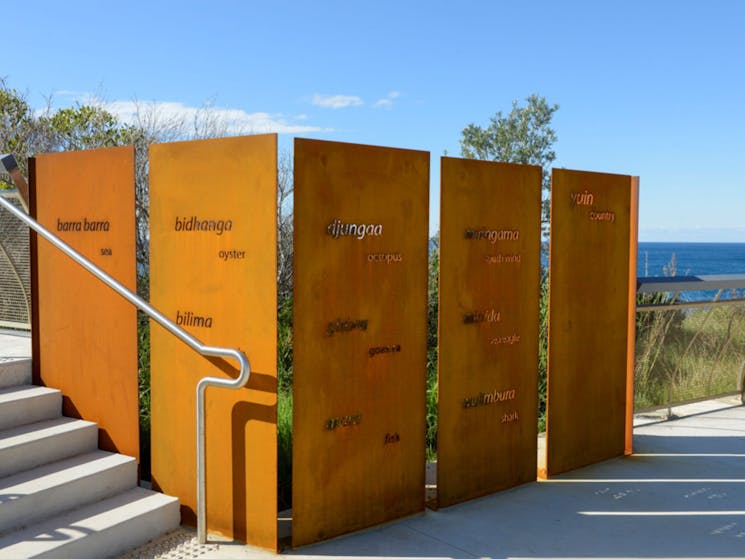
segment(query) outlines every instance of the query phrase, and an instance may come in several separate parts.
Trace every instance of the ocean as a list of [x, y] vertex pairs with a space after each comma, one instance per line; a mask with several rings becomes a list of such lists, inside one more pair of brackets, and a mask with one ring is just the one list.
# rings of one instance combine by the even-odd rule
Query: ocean
[[[740, 274], [745, 275], [745, 243], [685, 243], [639, 242], [638, 250], [637, 277], [674, 275], [699, 275]], [[716, 295], [715, 291], [691, 291], [681, 293], [680, 298], [685, 301], [709, 300]], [[740, 298], [745, 296], [745, 290], [737, 290], [736, 292], [722, 294], [724, 299], [735, 297]], [[674, 260], [674, 267], [670, 266]]]
[[[672, 242], [639, 242], [638, 247], [637, 277], [671, 275], [670, 261], [675, 261], [675, 275], [694, 275], [745, 274], [745, 243], [694, 243]], [[547, 253], [549, 245], [545, 244], [541, 257], [541, 262], [544, 267], [548, 265]]]
[[[745, 275], [745, 243], [694, 243], [672, 242], [639, 242], [638, 248], [637, 277], [645, 277], [675, 275], [706, 275], [739, 274]], [[680, 299], [689, 301], [710, 299], [717, 292], [683, 292]], [[745, 289], [736, 292], [724, 294], [722, 298], [745, 297]], [[544, 250], [541, 259], [543, 267], [548, 264], [546, 251]], [[670, 265], [674, 259], [674, 266]]]
[[640, 242], [638, 246], [638, 255], [637, 276], [658, 276], [671, 275], [665, 272], [665, 267], [675, 258], [676, 275], [692, 275], [745, 274], [745, 243], [676, 243], [654, 242]]

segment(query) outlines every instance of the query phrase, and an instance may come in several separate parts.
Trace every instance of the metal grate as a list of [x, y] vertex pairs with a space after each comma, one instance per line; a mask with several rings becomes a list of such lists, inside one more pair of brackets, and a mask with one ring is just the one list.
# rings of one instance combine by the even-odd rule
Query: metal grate
[[[13, 217], [9, 212], [0, 210], [0, 327], [7, 327], [25, 329], [30, 329], [30, 271], [29, 230], [23, 223]], [[18, 208], [23, 208], [16, 192], [2, 192], [0, 195], [8, 199]]]

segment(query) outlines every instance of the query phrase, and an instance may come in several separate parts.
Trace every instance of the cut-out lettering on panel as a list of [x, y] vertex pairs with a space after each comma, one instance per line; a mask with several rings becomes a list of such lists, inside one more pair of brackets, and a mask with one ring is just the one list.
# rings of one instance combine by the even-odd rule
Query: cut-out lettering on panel
[[[40, 238], [33, 242], [35, 257], [34, 337], [36, 381], [63, 391], [63, 414], [99, 423], [99, 447], [139, 458], [139, 424], [137, 368], [137, 310], [107, 286], [46, 241]], [[134, 171], [134, 150], [130, 146], [82, 151], [42, 154], [31, 160], [32, 212], [40, 223], [132, 291], [136, 290]]]
[[555, 169], [552, 178], [548, 383], [546, 457], [539, 474], [549, 476], [631, 452], [631, 421], [633, 410], [633, 386], [638, 194], [638, 177]]
[[[261, 547], [277, 550], [276, 323], [276, 135], [259, 135], [253, 136], [153, 145], [150, 152], [151, 294], [152, 303], [176, 323], [205, 344], [243, 350], [252, 366], [247, 388], [232, 390], [209, 387], [206, 392], [206, 426], [207, 514], [209, 530]], [[196, 385], [203, 376], [226, 378], [237, 375], [236, 364], [230, 360], [206, 359], [153, 323], [151, 327], [152, 431], [152, 470], [154, 486], [181, 499], [183, 522], [194, 524], [196, 509]]]
[[429, 154], [422, 152], [300, 139], [295, 142], [294, 320], [293, 479], [293, 546], [303, 545], [418, 512], [424, 504], [424, 411], [426, 344]]
[[538, 346], [538, 304], [540, 272], [541, 171], [539, 167], [449, 158], [443, 158], [441, 164], [441, 224], [440, 259], [437, 505], [442, 507], [534, 480], [536, 467], [536, 413]]

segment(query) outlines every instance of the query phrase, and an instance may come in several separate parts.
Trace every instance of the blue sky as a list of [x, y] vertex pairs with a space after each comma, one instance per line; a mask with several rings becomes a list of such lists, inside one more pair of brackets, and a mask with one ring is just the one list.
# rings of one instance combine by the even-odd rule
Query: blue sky
[[0, 73], [11, 87], [27, 92], [31, 105], [42, 108], [48, 95], [60, 107], [96, 96], [126, 120], [133, 102], [163, 103], [162, 110], [188, 114], [208, 104], [243, 130], [280, 132], [280, 146], [289, 149], [293, 135], [424, 150], [432, 154], [431, 230], [438, 229], [439, 156], [460, 154], [459, 134], [468, 123], [486, 124], [495, 111], [509, 112], [512, 101], [536, 93], [561, 106], [553, 121], [558, 135], [556, 167], [640, 175], [640, 240], [683, 241], [745, 241], [745, 176], [742, 171], [745, 135], [745, 3], [739, 0], [586, 2], [534, 1], [307, 1], [90, 1], [4, 0], [3, 56]]

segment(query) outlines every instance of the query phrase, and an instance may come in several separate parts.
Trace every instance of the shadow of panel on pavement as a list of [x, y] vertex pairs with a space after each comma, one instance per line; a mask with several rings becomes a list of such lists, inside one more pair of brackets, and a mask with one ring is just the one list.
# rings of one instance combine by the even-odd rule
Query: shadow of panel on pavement
[[305, 548], [289, 554], [300, 557], [332, 556], [337, 557], [529, 558], [594, 558], [649, 557], [662, 558], [745, 557], [745, 407], [701, 417], [637, 430], [635, 445], [639, 455], [611, 460], [561, 475], [544, 482], [534, 483], [435, 512], [430, 511], [397, 523]]

